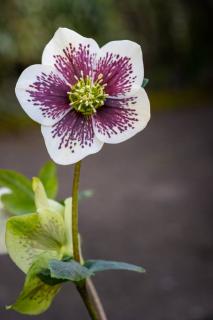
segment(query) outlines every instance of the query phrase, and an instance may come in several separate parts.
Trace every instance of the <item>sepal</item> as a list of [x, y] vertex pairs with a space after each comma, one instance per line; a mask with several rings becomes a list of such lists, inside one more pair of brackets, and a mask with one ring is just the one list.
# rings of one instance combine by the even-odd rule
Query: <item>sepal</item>
[[25, 281], [24, 286], [18, 298], [15, 303], [7, 307], [7, 309], [11, 309], [23, 314], [30, 315], [38, 315], [44, 312], [48, 309], [54, 298], [61, 288], [60, 284], [49, 285], [43, 281], [39, 276], [42, 270], [46, 268], [48, 264], [49, 258], [48, 253], [43, 255], [39, 256], [29, 269]]

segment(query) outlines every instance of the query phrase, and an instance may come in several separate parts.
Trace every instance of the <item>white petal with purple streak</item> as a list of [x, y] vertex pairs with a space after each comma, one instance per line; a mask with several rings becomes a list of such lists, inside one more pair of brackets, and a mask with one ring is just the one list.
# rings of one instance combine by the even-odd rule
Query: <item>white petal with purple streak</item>
[[46, 125], [52, 125], [59, 121], [70, 109], [69, 102], [67, 98], [67, 93], [68, 87], [62, 77], [60, 77], [57, 71], [54, 67], [49, 66], [37, 65], [32, 65], [23, 71], [19, 78], [15, 89], [16, 95], [22, 107], [27, 114], [35, 121], [41, 124]]
[[86, 157], [87, 155], [96, 153], [102, 149], [103, 143], [95, 137], [92, 122], [92, 120], [86, 118], [79, 113], [75, 111], [71, 111], [60, 121], [52, 127], [42, 126], [41, 129], [45, 142], [48, 151], [50, 156], [55, 162], [59, 164], [64, 165], [72, 164]]
[[119, 96], [131, 91], [132, 87], [136, 85], [141, 86], [143, 81], [144, 75], [144, 70], [142, 52], [140, 45], [134, 42], [126, 40], [120, 41], [113, 41], [108, 43], [101, 48], [97, 57], [97, 62], [95, 76], [95, 80], [101, 72], [103, 76], [103, 81], [106, 85], [106, 92], [111, 96]]
[[145, 91], [143, 88], [139, 88], [130, 93], [133, 95], [128, 97], [122, 98], [111, 98], [106, 100], [105, 106], [101, 108], [93, 118], [93, 124], [95, 135], [101, 142], [115, 144], [127, 140], [145, 128], [150, 118], [150, 105], [149, 100]]
[[88, 38], [82, 36], [74, 31], [70, 30], [66, 28], [59, 28], [56, 32], [53, 37], [50, 41], [46, 46], [43, 52], [42, 59], [42, 64], [55, 66], [63, 75], [66, 79], [68, 83], [72, 84], [76, 81], [75, 77], [80, 77], [82, 73], [86, 76], [87, 75], [91, 75], [93, 68], [94, 60], [97, 53], [100, 50], [98, 45], [94, 39]]

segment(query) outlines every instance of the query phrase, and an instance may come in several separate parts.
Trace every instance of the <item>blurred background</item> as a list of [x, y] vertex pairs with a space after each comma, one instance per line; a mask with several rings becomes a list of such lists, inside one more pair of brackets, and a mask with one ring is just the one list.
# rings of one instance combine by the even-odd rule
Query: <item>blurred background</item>
[[[130, 39], [142, 45], [145, 67], [145, 77], [150, 79], [147, 89], [152, 109], [152, 119], [143, 133], [123, 144], [105, 147], [101, 153], [87, 158], [83, 164], [81, 189], [94, 189], [94, 197], [81, 203], [80, 229], [83, 236], [85, 257], [127, 261], [142, 265], [148, 270], [145, 276], [123, 272], [106, 272], [97, 276], [96, 283], [110, 320], [213, 320], [213, 199], [212, 195], [213, 163], [212, 141], [213, 97], [212, 91], [213, 69], [212, 23], [213, 19], [213, 0], [130, 0], [9, 0], [1, 2], [0, 20], [0, 167], [18, 170], [31, 177], [37, 173], [39, 168], [48, 157], [38, 126], [27, 117], [19, 106], [14, 93], [15, 84], [21, 71], [31, 64], [40, 63], [43, 48], [59, 26], [70, 28], [86, 36], [95, 38], [101, 45], [111, 40]], [[0, 256], [0, 320], [23, 320], [27, 317], [3, 310], [4, 306], [14, 301], [22, 285], [24, 276], [6, 256]], [[67, 317], [71, 319], [89, 319], [76, 292], [71, 285], [66, 285], [48, 312], [38, 318], [42, 320], [56, 320]], [[71, 188], [72, 167], [59, 167], [61, 185], [60, 197], [69, 196]]]

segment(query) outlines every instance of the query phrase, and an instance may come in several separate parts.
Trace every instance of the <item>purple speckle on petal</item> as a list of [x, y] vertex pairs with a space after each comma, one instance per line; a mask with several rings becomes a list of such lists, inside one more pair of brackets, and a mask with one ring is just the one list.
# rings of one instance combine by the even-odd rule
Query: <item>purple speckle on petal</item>
[[136, 100], [136, 97], [130, 97], [132, 98], [114, 99], [108, 98], [105, 103], [105, 106], [99, 109], [97, 113], [94, 117], [95, 125], [98, 130], [98, 132], [109, 137], [112, 135], [116, 135], [124, 132], [130, 128], [133, 129], [136, 122], [138, 122], [138, 115], [135, 109], [128, 108], [129, 104], [134, 104]]
[[88, 76], [92, 76], [93, 64], [94, 64], [95, 54], [90, 53], [90, 47], [89, 45], [85, 45], [79, 44], [78, 48], [74, 47], [70, 42], [69, 46], [64, 49], [62, 54], [54, 56], [55, 60], [55, 66], [57, 70], [61, 73], [68, 83], [72, 85], [76, 83], [76, 78], [80, 79], [79, 78], [83, 75], [84, 77]]
[[103, 77], [103, 84], [105, 84], [105, 92], [111, 96], [117, 96], [129, 92], [131, 89], [136, 77], [132, 75], [133, 73], [133, 68], [132, 63], [130, 58], [125, 56], [121, 57], [120, 55], [107, 52], [105, 56], [100, 58], [97, 64], [94, 76], [95, 81], [101, 73]]
[[37, 107], [41, 110], [44, 117], [55, 119], [63, 114], [65, 114], [70, 107], [69, 102], [67, 96], [67, 86], [63, 80], [57, 75], [52, 72], [49, 75], [43, 72], [36, 77], [36, 81], [31, 84], [26, 91], [29, 95], [28, 102], [32, 102], [33, 106]]
[[73, 154], [75, 151], [75, 147], [79, 145], [82, 149], [86, 146], [91, 146], [93, 142], [94, 138], [94, 133], [91, 118], [85, 117], [80, 113], [72, 110], [61, 120], [53, 126], [52, 134], [53, 138], [59, 138], [60, 142], [58, 147], [59, 149], [64, 148], [69, 148]]

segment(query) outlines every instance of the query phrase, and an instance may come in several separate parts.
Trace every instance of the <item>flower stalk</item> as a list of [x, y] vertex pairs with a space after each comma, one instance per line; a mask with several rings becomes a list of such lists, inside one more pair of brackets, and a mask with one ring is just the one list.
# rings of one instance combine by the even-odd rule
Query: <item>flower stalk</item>
[[[85, 305], [92, 320], [107, 320], [103, 307], [94, 285], [91, 279], [88, 279], [76, 282], [76, 287], [80, 294]], [[79, 242], [78, 229], [78, 205], [79, 183], [80, 179], [81, 161], [80, 161], [75, 164], [74, 171], [73, 181], [72, 196], [72, 229], [73, 251], [73, 255], [75, 260], [80, 263], [81, 259]]]
[[81, 165], [81, 161], [80, 161], [75, 164], [74, 171], [73, 181], [72, 192], [72, 231], [73, 249], [73, 253], [74, 259], [78, 262], [80, 262], [80, 253], [79, 246], [78, 227], [78, 201], [79, 185], [80, 175]]

